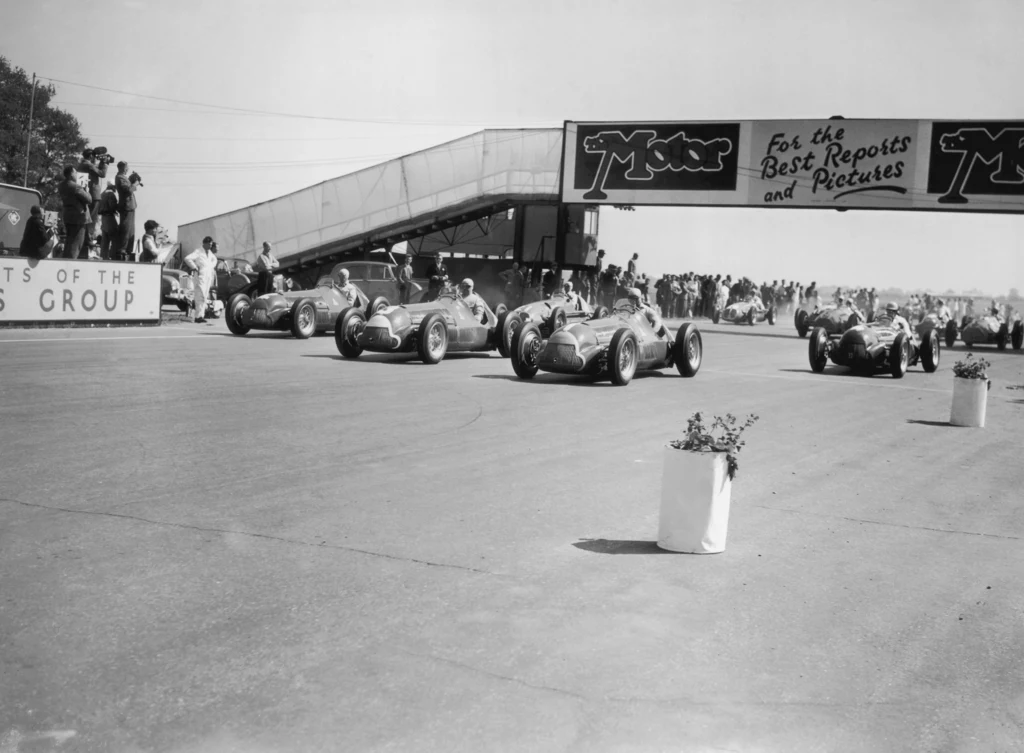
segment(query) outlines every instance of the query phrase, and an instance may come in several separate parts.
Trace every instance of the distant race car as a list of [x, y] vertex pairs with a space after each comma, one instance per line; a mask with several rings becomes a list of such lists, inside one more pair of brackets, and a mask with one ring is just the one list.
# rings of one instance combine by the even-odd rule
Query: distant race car
[[669, 368], [675, 366], [683, 377], [692, 377], [698, 372], [702, 359], [702, 336], [693, 322], [684, 323], [677, 332], [674, 341], [659, 336], [643, 311], [627, 298], [615, 302], [612, 313], [604, 317], [571, 323], [554, 332], [545, 340], [538, 325], [531, 322], [520, 327], [513, 336], [510, 355], [513, 369], [521, 379], [532, 379], [539, 370], [558, 373], [609, 377], [615, 385], [627, 385], [637, 371]]
[[471, 309], [452, 286], [445, 286], [440, 292], [436, 301], [385, 307], [367, 318], [362, 309], [349, 307], [340, 314], [335, 332], [335, 342], [340, 353], [347, 358], [358, 358], [364, 351], [379, 352], [416, 352], [425, 363], [437, 364], [450, 352], [492, 351], [497, 348], [497, 315], [484, 303], [484, 322], [479, 321]]
[[794, 316], [794, 323], [799, 337], [803, 338], [810, 331], [817, 327], [824, 328], [828, 335], [838, 335], [848, 329], [864, 322], [864, 319], [859, 312], [847, 306], [829, 303], [819, 305], [812, 310], [798, 309]]
[[712, 322], [718, 324], [720, 320], [737, 324], [746, 324], [753, 325], [758, 322], [768, 321], [769, 325], [774, 325], [776, 321], [776, 309], [774, 305], [767, 307], [758, 299], [754, 301], [738, 301], [727, 306], [722, 310], [716, 308], [712, 313]]
[[933, 330], [937, 332], [947, 347], [952, 347], [955, 343], [957, 339], [959, 331], [955, 319], [950, 319], [943, 323], [938, 314], [930, 313], [925, 316], [914, 328], [919, 338], [923, 339], [927, 337], [929, 332]]
[[[254, 300], [244, 293], [236, 294], [229, 300], [226, 311], [226, 322], [229, 329], [235, 335], [246, 335], [251, 329], [289, 331], [296, 337], [302, 339], [311, 337], [314, 333], [334, 330], [339, 314], [350, 305], [340, 290], [340, 280], [332, 275], [322, 277], [314, 289], [284, 292], [274, 292], [260, 296]], [[369, 315], [390, 305], [386, 298], [378, 296], [367, 302], [364, 311]]]
[[812, 370], [817, 373], [823, 372], [829, 358], [835, 364], [848, 367], [860, 374], [869, 375], [886, 370], [895, 378], [902, 378], [910, 366], [914, 366], [920, 361], [925, 371], [931, 374], [938, 368], [940, 357], [940, 343], [937, 331], [931, 330], [926, 338], [920, 341], [893, 327], [884, 318], [870, 324], [854, 326], [840, 335], [829, 335], [823, 327], [816, 327], [811, 333], [808, 350], [809, 361]]
[[528, 303], [509, 311], [498, 311], [499, 351], [503, 357], [509, 357], [512, 338], [516, 330], [524, 324], [534, 322], [540, 330], [542, 337], [547, 338], [556, 330], [570, 323], [593, 318], [602, 318], [608, 314], [608, 309], [600, 305], [596, 310], [581, 298], [579, 309], [572, 305], [563, 293], [556, 293], [549, 298]]
[[1020, 350], [1024, 344], [1024, 321], [1017, 319], [1010, 323], [1001, 315], [988, 314], [966, 319], [961, 334], [961, 338], [965, 345], [972, 346], [979, 344], [995, 344], [999, 350], [1005, 350], [1009, 342], [1015, 350]]

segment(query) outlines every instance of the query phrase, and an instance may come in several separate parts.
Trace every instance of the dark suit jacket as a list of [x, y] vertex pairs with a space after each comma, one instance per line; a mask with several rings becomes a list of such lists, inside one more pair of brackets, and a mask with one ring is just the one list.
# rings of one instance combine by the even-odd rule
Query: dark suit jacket
[[89, 209], [92, 199], [89, 193], [78, 185], [73, 179], [64, 179], [58, 186], [58, 192], [61, 198], [63, 206], [62, 219], [65, 225], [86, 225], [92, 220]]
[[20, 246], [20, 255], [32, 258], [39, 258], [39, 250], [47, 241], [45, 224], [42, 217], [30, 216], [25, 228], [24, 234]]
[[136, 200], [134, 194], [138, 184], [130, 182], [128, 175], [118, 174], [115, 179], [115, 183], [119, 199], [118, 210], [122, 213], [135, 210], [137, 206]]

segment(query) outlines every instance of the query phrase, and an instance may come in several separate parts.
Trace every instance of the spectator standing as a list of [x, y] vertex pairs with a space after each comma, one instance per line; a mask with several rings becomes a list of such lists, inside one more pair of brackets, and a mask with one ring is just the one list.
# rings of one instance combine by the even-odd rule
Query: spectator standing
[[403, 264], [398, 268], [399, 298], [399, 304], [404, 305], [409, 303], [411, 291], [413, 271], [411, 263], [411, 255], [406, 254], [403, 260]]
[[30, 210], [30, 216], [26, 224], [19, 250], [21, 256], [37, 259], [48, 258], [50, 251], [47, 246], [52, 236], [52, 231], [45, 224], [42, 208], [35, 204]]
[[624, 280], [624, 285], [627, 287], [632, 287], [637, 277], [637, 267], [638, 253], [634, 253], [629, 261], [628, 260], [626, 274]]
[[145, 263], [155, 263], [159, 261], [159, 251], [156, 242], [156, 232], [159, 227], [159, 223], [153, 220], [147, 220], [144, 224], [144, 234], [142, 242], [142, 250], [140, 254], [139, 261]]
[[117, 164], [118, 172], [115, 178], [115, 184], [118, 195], [118, 209], [120, 216], [118, 239], [118, 258], [126, 261], [134, 251], [135, 237], [134, 217], [137, 206], [135, 194], [140, 181], [136, 174], [128, 175], [128, 162], [122, 161]]
[[[77, 183], [77, 172], [71, 164], [64, 168], [64, 180], [58, 186], [58, 192], [61, 198], [63, 207], [62, 218], [66, 231], [64, 258], [79, 259], [86, 238], [87, 228], [91, 220], [89, 208], [91, 201], [91, 195]], [[86, 254], [80, 257], [85, 258]]]
[[184, 258], [184, 265], [194, 273], [193, 302], [195, 323], [204, 323], [208, 296], [214, 280], [217, 257], [213, 250], [213, 239], [207, 235], [203, 240], [201, 248], [194, 251]]
[[544, 298], [550, 298], [554, 293], [562, 291], [562, 285], [561, 272], [556, 261], [551, 266], [548, 272], [543, 275], [543, 290]]
[[98, 208], [99, 209], [101, 237], [100, 255], [101, 259], [109, 259], [116, 258], [118, 246], [118, 234], [119, 230], [117, 217], [118, 197], [114, 185], [108, 182], [104, 191], [102, 192]]
[[87, 235], [90, 245], [99, 244], [102, 230], [99, 209], [101, 199], [106, 183], [107, 163], [98, 164], [95, 158], [93, 150], [86, 148], [82, 154], [82, 159], [77, 169], [79, 173], [88, 173], [88, 191], [91, 197], [90, 211], [92, 222], [87, 231]]
[[262, 251], [255, 261], [255, 270], [258, 274], [257, 285], [258, 295], [264, 295], [273, 291], [273, 271], [279, 267], [281, 263], [272, 255], [272, 245], [265, 240], [262, 245]]
[[447, 267], [443, 264], [442, 255], [439, 251], [435, 256], [435, 261], [428, 268], [426, 273], [429, 279], [428, 292], [424, 299], [426, 301], [433, 301], [437, 299], [444, 284], [448, 282], [449, 277]]
[[591, 287], [594, 299], [591, 303], [595, 303], [600, 300], [604, 270], [604, 261], [606, 253], [604, 249], [599, 249], [597, 256], [591, 275]]
[[513, 262], [512, 269], [503, 271], [498, 276], [505, 281], [504, 292], [506, 306], [511, 309], [519, 307], [522, 303], [526, 282], [522, 271], [518, 262]]

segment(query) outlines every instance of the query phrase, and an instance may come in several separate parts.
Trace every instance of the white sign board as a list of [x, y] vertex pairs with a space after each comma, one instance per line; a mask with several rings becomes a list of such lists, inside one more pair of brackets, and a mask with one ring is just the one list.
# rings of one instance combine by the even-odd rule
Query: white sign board
[[50, 259], [38, 260], [19, 257], [0, 257], [0, 323], [83, 322], [160, 322], [161, 265], [106, 261]]

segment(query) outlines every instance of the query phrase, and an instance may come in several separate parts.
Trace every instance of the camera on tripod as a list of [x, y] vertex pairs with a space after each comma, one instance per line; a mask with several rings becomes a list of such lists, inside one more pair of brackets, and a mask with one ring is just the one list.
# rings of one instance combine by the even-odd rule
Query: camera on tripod
[[107, 148], [103, 146], [93, 148], [93, 154], [98, 162], [102, 165], [108, 165], [114, 163], [115, 159], [113, 155], [109, 154]]

